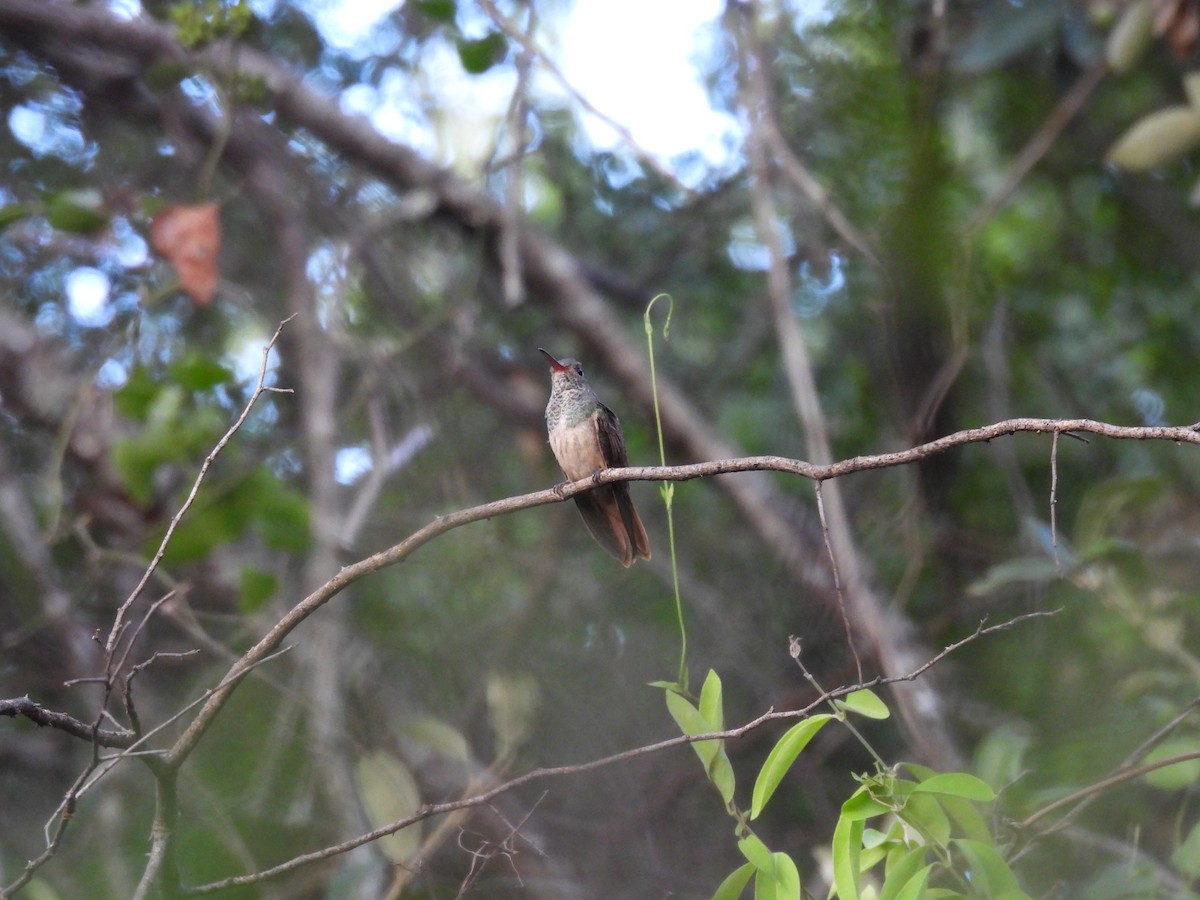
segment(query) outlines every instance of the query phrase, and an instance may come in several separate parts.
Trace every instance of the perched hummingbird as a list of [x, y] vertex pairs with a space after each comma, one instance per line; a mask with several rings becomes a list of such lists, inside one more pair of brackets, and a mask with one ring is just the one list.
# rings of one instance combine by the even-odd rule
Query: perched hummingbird
[[[585, 377], [582, 365], [574, 359], [557, 360], [543, 349], [537, 348], [551, 363], [552, 390], [545, 412], [551, 448], [567, 480], [573, 482], [592, 475], [601, 469], [625, 467], [628, 463], [624, 438], [617, 416], [599, 400]], [[628, 568], [637, 557], [651, 559], [647, 534], [629, 495], [628, 483], [617, 482], [599, 486], [574, 496], [575, 502], [589, 531], [603, 548]]]

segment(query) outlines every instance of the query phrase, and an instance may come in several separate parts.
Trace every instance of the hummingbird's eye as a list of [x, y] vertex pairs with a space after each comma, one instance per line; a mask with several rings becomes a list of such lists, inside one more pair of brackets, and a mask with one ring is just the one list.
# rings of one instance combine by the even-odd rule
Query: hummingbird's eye
[[575, 370], [578, 375], [582, 377], [584, 373], [583, 368], [581, 364], [577, 364], [575, 367]]

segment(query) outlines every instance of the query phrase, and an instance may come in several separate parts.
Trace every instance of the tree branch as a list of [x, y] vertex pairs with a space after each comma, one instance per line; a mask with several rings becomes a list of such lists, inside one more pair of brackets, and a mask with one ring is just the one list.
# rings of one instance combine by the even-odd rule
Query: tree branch
[[779, 456], [745, 457], [678, 466], [607, 469], [580, 481], [480, 505], [441, 516], [393, 546], [342, 568], [335, 576], [294, 606], [256, 645], [244, 654], [233, 666], [168, 753], [167, 763], [176, 766], [191, 752], [235, 688], [238, 674], [274, 651], [292, 630], [345, 588], [369, 574], [402, 561], [431, 540], [467, 524], [555, 502], [561, 502], [598, 485], [621, 481], [681, 481], [741, 472], [780, 471], [822, 482], [856, 472], [904, 465], [964, 444], [985, 442], [1016, 433], [1090, 433], [1123, 440], [1162, 440], [1200, 444], [1198, 426], [1129, 427], [1083, 419], [1060, 420], [1027, 418], [1009, 420], [984, 427], [962, 431], [905, 451], [858, 457], [824, 466]]
[[41, 727], [49, 727], [60, 730], [86, 741], [103, 747], [123, 749], [132, 745], [137, 739], [138, 735], [134, 731], [127, 729], [104, 729], [81, 721], [68, 714], [46, 709], [25, 695], [24, 697], [0, 700], [0, 716], [16, 717], [23, 716]]

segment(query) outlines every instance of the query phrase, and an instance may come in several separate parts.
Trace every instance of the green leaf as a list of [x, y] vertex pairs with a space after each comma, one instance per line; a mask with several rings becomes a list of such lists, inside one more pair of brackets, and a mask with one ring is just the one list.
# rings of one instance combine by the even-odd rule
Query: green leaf
[[760, 771], [753, 790], [752, 805], [750, 815], [751, 819], [757, 818], [798, 756], [810, 741], [833, 716], [829, 714], [821, 714], [804, 720], [791, 727], [776, 744], [770, 752]]
[[191, 74], [190, 70], [185, 66], [177, 62], [164, 60], [153, 64], [143, 70], [143, 78], [150, 89], [156, 91], [165, 91], [175, 87]]
[[419, 12], [430, 19], [445, 23], [453, 23], [456, 17], [457, 8], [455, 0], [418, 0], [416, 7]]
[[[692, 746], [703, 764], [706, 774], [718, 791], [727, 807], [732, 800], [735, 788], [734, 772], [725, 751], [723, 741], [714, 740], [692, 742]], [[696, 735], [718, 730], [684, 696], [669, 690], [666, 695], [667, 708], [685, 735]]]
[[926, 876], [919, 879], [919, 883], [923, 886], [931, 865], [925, 865], [925, 859], [928, 851], [925, 846], [919, 846], [908, 850], [890, 855], [885, 869], [885, 879], [880, 891], [879, 900], [899, 900], [909, 889], [915, 878], [923, 872]]
[[860, 787], [848, 800], [843, 803], [841, 818], [860, 821], [893, 811], [890, 807], [876, 800], [868, 794], [865, 788]]
[[756, 869], [755, 877], [754, 900], [777, 900], [777, 892], [778, 884], [772, 871], [761, 869]]
[[116, 410], [122, 417], [140, 422], [145, 422], [156, 397], [162, 386], [145, 366], [136, 366], [130, 373], [126, 381], [112, 396]]
[[272, 574], [250, 566], [244, 566], [241, 570], [239, 599], [238, 608], [243, 614], [251, 614], [261, 609], [266, 602], [274, 595], [278, 588], [278, 579]]
[[1015, 876], [1004, 859], [994, 846], [987, 842], [965, 839], [959, 839], [952, 842], [965, 858], [971, 883], [979, 892], [981, 896], [992, 898], [1023, 898], [1027, 896], [1021, 891]]
[[1190, 106], [1174, 106], [1147, 114], [1132, 125], [1109, 150], [1106, 156], [1108, 162], [1133, 172], [1144, 172], [1174, 161], [1200, 147], [1200, 111]]
[[1200, 822], [1192, 827], [1187, 836], [1171, 854], [1171, 862], [1179, 872], [1191, 879], [1200, 878]]
[[485, 693], [490, 723], [494, 734], [498, 758], [519, 749], [526, 741], [532, 731], [534, 719], [541, 700], [540, 689], [535, 678], [527, 672], [512, 673], [493, 673], [487, 677]]
[[863, 689], [854, 692], [843, 698], [834, 701], [836, 706], [865, 717], [878, 720], [887, 719], [890, 714], [887, 706], [875, 693], [868, 689]]
[[968, 595], [975, 597], [985, 596], [1015, 584], [1039, 584], [1058, 580], [1062, 578], [1062, 572], [1052, 559], [1041, 557], [1020, 557], [992, 566], [982, 578], [970, 584], [967, 590]]
[[[381, 827], [411, 815], [420, 807], [420, 794], [416, 781], [408, 767], [397, 758], [383, 751], [379, 751], [361, 758], [356, 767], [356, 781], [360, 800], [372, 826]], [[421, 823], [417, 822], [378, 841], [378, 846], [391, 861], [398, 865], [412, 864], [421, 846]]]
[[290, 552], [301, 552], [309, 546], [309, 507], [307, 498], [277, 478], [265, 467], [259, 467], [247, 481], [247, 489], [254, 492], [254, 511], [252, 519], [267, 546], [272, 549]]
[[[1157, 870], [1160, 864], [1144, 859], [1140, 861], [1129, 859], [1099, 867], [1087, 884], [1082, 886], [1078, 896], [1092, 900], [1129, 900], [1133, 898], [1156, 898], [1173, 895], [1164, 892], [1161, 878]], [[1182, 897], [1189, 897], [1195, 894], [1182, 893]]]
[[858, 890], [860, 856], [862, 843], [863, 825], [861, 819], [851, 819], [846, 816], [844, 803], [843, 814], [836, 825], [831, 846], [834, 875], [834, 887], [841, 900], [858, 900], [859, 895]]
[[[683, 733], [689, 736], [707, 733], [711, 730], [708, 723], [687, 698], [674, 691], [668, 691], [665, 695], [668, 710]], [[715, 741], [703, 741], [691, 745], [697, 750], [715, 743]]]
[[979, 840], [990, 841], [992, 837], [991, 830], [986, 820], [979, 810], [975, 802], [958, 797], [947, 795], [940, 795], [938, 799], [945, 811], [957, 826], [963, 837]]
[[864, 827], [862, 846], [859, 856], [859, 867], [861, 872], [866, 872], [889, 856], [890, 849], [887, 843], [881, 843], [882, 834], [877, 830]]
[[172, 363], [168, 369], [169, 375], [181, 386], [190, 391], [206, 391], [217, 385], [230, 381], [233, 377], [232, 371], [216, 362], [206, 355], [193, 352]]
[[1009, 727], [1001, 726], [989, 732], [978, 745], [975, 751], [972, 769], [986, 782], [994, 788], [999, 788], [1011, 783], [1018, 778], [1024, 767], [1024, 755], [1031, 742], [1030, 737]]
[[724, 729], [722, 689], [721, 681], [716, 671], [710, 669], [707, 675], [700, 694], [699, 712], [712, 727], [711, 730], [718, 731]]
[[933, 795], [914, 793], [908, 797], [898, 815], [907, 823], [933, 843], [943, 845], [949, 841], [952, 833], [950, 822], [942, 806]]
[[732, 765], [728, 758], [723, 742], [721, 742], [718, 751], [708, 769], [709, 779], [717, 790], [728, 810], [731, 806], [735, 791], [736, 783]]
[[1135, 0], [1124, 8], [1122, 15], [1109, 33], [1105, 55], [1111, 69], [1118, 74], [1126, 72], [1132, 68], [1143, 53], [1153, 42], [1153, 33], [1154, 5], [1153, 0]]
[[508, 49], [507, 41], [502, 33], [493, 30], [483, 38], [471, 40], [463, 39], [458, 42], [457, 47], [461, 62], [465, 70], [472, 74], [482, 74], [503, 59]]
[[90, 233], [107, 225], [109, 217], [106, 211], [103, 197], [99, 191], [91, 188], [65, 191], [51, 196], [46, 202], [46, 218], [50, 225], [56, 229], [76, 233]]
[[30, 211], [29, 207], [19, 204], [8, 204], [10, 205], [0, 206], [0, 231], [16, 221], [28, 215]]
[[[182, 520], [173, 535], [164, 557], [169, 566], [193, 562], [203, 559], [219, 547], [232, 542], [245, 531], [251, 516], [244, 499], [233, 496], [216, 502], [196, 502]], [[157, 534], [151, 537], [150, 544], [156, 547], [162, 536]]]
[[716, 891], [712, 896], [711, 900], [738, 900], [749, 881], [756, 871], [756, 867], [751, 863], [747, 862], [736, 869], [721, 882]]
[[[1200, 759], [1195, 758], [1150, 771], [1143, 777], [1146, 782], [1156, 788], [1172, 791], [1184, 789], [1193, 786], [1200, 778]], [[1197, 752], [1200, 748], [1200, 741], [1186, 736], [1181, 736], [1168, 739], [1148, 753], [1145, 759], [1145, 763], [1156, 763], [1173, 757]]]
[[928, 864], [914, 873], [900, 885], [894, 894], [888, 893], [889, 885], [885, 883], [884, 890], [880, 895], [880, 900], [884, 900], [885, 896], [889, 900], [916, 900], [927, 897], [925, 890], [929, 875], [933, 867], [932, 864]]
[[472, 755], [470, 745], [465, 736], [453, 726], [433, 716], [425, 715], [417, 715], [404, 718], [397, 729], [405, 738], [430, 750], [438, 756], [463, 764], [471, 763]]
[[[977, 798], [966, 799], [951, 793], [942, 793], [937, 796], [937, 801], [952, 819], [964, 837], [985, 841], [991, 841], [991, 830], [976, 804]], [[905, 767], [923, 784], [939, 777], [935, 770], [911, 762], [905, 763]], [[912, 791], [918, 790], [917, 786], [913, 786]]]
[[979, 778], [966, 773], [944, 773], [935, 775], [921, 782], [913, 789], [914, 793], [924, 792], [950, 795], [978, 802], [990, 802], [997, 798], [992, 788]]
[[773, 871], [772, 854], [763, 842], [755, 835], [749, 834], [738, 841], [738, 848], [750, 863], [756, 868], [769, 873]]
[[779, 900], [799, 900], [801, 892], [801, 881], [798, 869], [794, 861], [788, 854], [781, 852], [773, 852], [772, 857], [776, 884], [775, 897]]

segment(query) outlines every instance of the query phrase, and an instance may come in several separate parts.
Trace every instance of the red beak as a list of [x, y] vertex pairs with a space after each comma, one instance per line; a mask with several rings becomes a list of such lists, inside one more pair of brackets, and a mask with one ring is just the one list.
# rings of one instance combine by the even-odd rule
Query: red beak
[[539, 352], [543, 354], [549, 361], [551, 365], [552, 371], [557, 372], [565, 371], [569, 368], [558, 361], [558, 360], [542, 348], [537, 348]]

